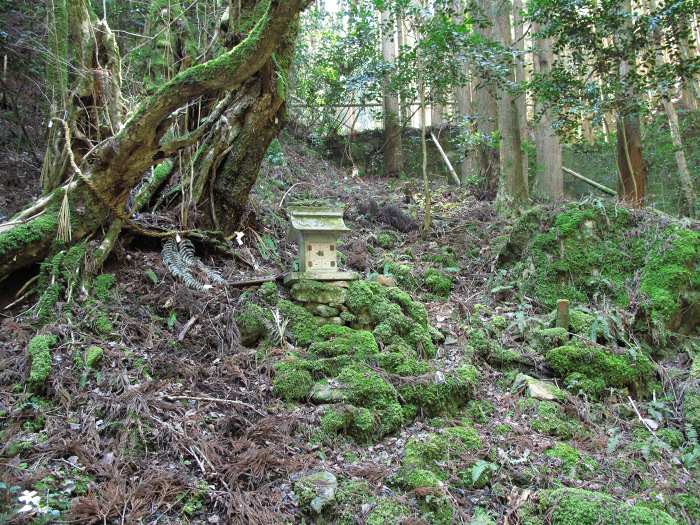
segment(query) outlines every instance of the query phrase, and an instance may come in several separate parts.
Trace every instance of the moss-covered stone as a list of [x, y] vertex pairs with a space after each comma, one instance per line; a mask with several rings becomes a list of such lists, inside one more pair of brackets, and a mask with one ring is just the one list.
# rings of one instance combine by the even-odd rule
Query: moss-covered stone
[[37, 335], [31, 339], [27, 348], [27, 353], [30, 359], [31, 366], [28, 380], [31, 388], [41, 388], [48, 378], [51, 370], [52, 360], [50, 349], [57, 344], [58, 340], [55, 335]]
[[606, 388], [628, 388], [634, 392], [643, 394], [652, 380], [655, 372], [654, 366], [650, 359], [639, 350], [634, 352], [630, 349], [626, 354], [615, 354], [601, 347], [592, 345], [588, 346], [579, 343], [575, 343], [550, 350], [545, 356], [547, 363], [560, 377], [564, 378], [567, 388], [574, 390], [580, 390], [593, 397], [600, 397]]
[[296, 344], [300, 346], [307, 346], [317, 340], [317, 324], [313, 315], [304, 308], [287, 300], [280, 300], [277, 304], [278, 309], [284, 318], [288, 320], [288, 330], [292, 336]]
[[366, 360], [370, 357], [379, 353], [379, 348], [371, 332], [360, 330], [354, 330], [347, 327], [326, 324], [318, 329], [318, 337], [323, 340], [311, 344], [309, 348], [309, 353], [321, 357], [335, 357], [343, 355], [347, 355], [352, 356], [360, 360]]
[[89, 368], [94, 369], [98, 367], [104, 355], [104, 351], [101, 347], [92, 345], [88, 348], [85, 355], [85, 365]]
[[531, 415], [531, 426], [533, 430], [565, 440], [583, 436], [583, 427], [579, 422], [567, 416], [562, 409], [556, 402], [550, 401], [537, 401], [533, 399], [528, 399], [521, 401], [520, 406], [528, 410], [532, 408], [535, 409]]
[[538, 502], [536, 509], [526, 508], [521, 511], [521, 517], [527, 519], [526, 514], [547, 516], [548, 522], [559, 525], [599, 525], [603, 524], [618, 525], [677, 525], [676, 521], [663, 511], [652, 509], [638, 504], [633, 506], [618, 500], [608, 494], [573, 488], [562, 488], [558, 489], [541, 491], [537, 494]]
[[269, 281], [262, 284], [259, 289], [258, 294], [265, 303], [269, 305], [275, 305], [279, 298], [279, 291], [276, 283], [272, 281]]
[[420, 408], [421, 412], [427, 415], [434, 415], [444, 413], [456, 413], [472, 395], [478, 383], [479, 374], [477, 368], [470, 364], [464, 364], [441, 377], [407, 384], [398, 390], [404, 402]]
[[292, 286], [290, 293], [294, 300], [304, 303], [322, 303], [331, 306], [338, 306], [344, 304], [346, 299], [346, 289], [332, 284], [309, 280], [302, 280]]
[[545, 455], [559, 460], [565, 472], [569, 475], [575, 476], [580, 474], [594, 471], [598, 465], [596, 461], [588, 455], [580, 453], [577, 449], [566, 443], [560, 442], [545, 451]]
[[408, 264], [387, 261], [384, 266], [384, 273], [393, 277], [400, 288], [412, 292], [418, 288], [418, 280], [413, 276], [412, 267]]
[[273, 381], [273, 386], [275, 394], [289, 401], [297, 401], [305, 399], [308, 395], [314, 383], [312, 376], [308, 371], [299, 366], [293, 361], [284, 361], [275, 365], [275, 375]]
[[253, 346], [268, 334], [269, 330], [268, 326], [265, 321], [270, 322], [272, 317], [270, 311], [261, 307], [253, 302], [248, 301], [239, 312], [235, 314], [234, 319], [239, 330], [242, 344], [248, 347]]
[[569, 335], [566, 329], [556, 327], [558, 328], [552, 328], [538, 329], [533, 331], [533, 337], [536, 348], [541, 351], [545, 352], [553, 348], [561, 346], [567, 343], [569, 339]]
[[350, 311], [356, 318], [353, 328], [374, 328], [373, 332], [376, 338], [385, 345], [406, 343], [413, 347], [421, 355], [429, 357], [435, 355], [435, 348], [428, 328], [427, 313], [423, 305], [415, 301], [406, 293], [397, 288], [386, 288], [374, 282], [362, 281], [357, 281], [350, 284], [346, 305]]
[[[630, 303], [629, 290], [638, 291], [642, 299], [641, 318], [664, 324], [676, 329], [686, 322], [678, 315], [684, 304], [695, 305], [698, 301], [697, 292], [700, 288], [700, 234], [676, 223], [669, 225], [669, 218], [648, 213], [631, 212], [621, 207], [570, 204], [552, 217], [541, 208], [526, 214], [514, 225], [509, 242], [499, 257], [500, 263], [512, 270], [513, 281], [517, 283], [521, 291], [552, 310], [559, 299], [569, 299], [572, 303], [585, 304], [606, 301], [625, 309]], [[572, 331], [588, 336], [591, 326], [587, 318], [578, 323], [575, 314], [572, 323]]]
[[426, 288], [433, 293], [442, 297], [448, 297], [453, 287], [454, 283], [453, 279], [449, 275], [434, 268], [429, 268], [424, 275], [424, 283]]
[[407, 518], [411, 516], [411, 511], [409, 507], [390, 498], [381, 498], [367, 516], [366, 525], [399, 525]]

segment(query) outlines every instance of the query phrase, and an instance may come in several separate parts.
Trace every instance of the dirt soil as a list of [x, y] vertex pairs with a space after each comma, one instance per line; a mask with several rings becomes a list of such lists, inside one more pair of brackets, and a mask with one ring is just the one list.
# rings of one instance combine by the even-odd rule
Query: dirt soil
[[[365, 481], [372, 497], [393, 496], [412, 506], [412, 523], [426, 523], [415, 503], [416, 493], [399, 493], [391, 481], [399, 468], [406, 442], [462, 419], [418, 418], [413, 424], [373, 445], [360, 445], [343, 437], [331, 442], [316, 439], [319, 423], [318, 406], [282, 402], [272, 392], [273, 365], [287, 352], [284, 348], [251, 349], [240, 346], [233, 317], [257, 286], [225, 286], [203, 291], [189, 290], [165, 270], [159, 247], [130, 244], [123, 240], [105, 271], [116, 275], [116, 292], [107, 307], [112, 330], [101, 336], [92, 328], [89, 309], [79, 301], [63, 307], [62, 323], [47, 325], [41, 332], [59, 335], [63, 343], [53, 350], [52, 370], [46, 389], [37, 396], [24, 387], [28, 372], [27, 343], [34, 334], [35, 297], [28, 297], [0, 315], [0, 513], [15, 506], [21, 491], [36, 491], [45, 507], [61, 513], [61, 523], [230, 523], [253, 524], [300, 523], [304, 519], [292, 487], [301, 474], [322, 470], [333, 472], [340, 481]], [[267, 162], [255, 191], [250, 224], [234, 259], [198, 250], [208, 266], [218, 268], [229, 283], [288, 271], [295, 256], [295, 246], [288, 241], [284, 205], [292, 199], [332, 199], [347, 205], [346, 224], [353, 230], [343, 243], [348, 264], [364, 274], [383, 273], [385, 258], [412, 255], [413, 272], [421, 274], [423, 257], [450, 247], [458, 261], [454, 288], [447, 301], [418, 289], [432, 323], [446, 336], [439, 353], [458, 359], [466, 343], [467, 318], [478, 303], [509, 319], [541, 313], [533, 304], [516, 304], [491, 291], [490, 278], [495, 268], [491, 241], [504, 232], [507, 224], [497, 217], [490, 202], [479, 201], [464, 190], [435, 184], [434, 233], [423, 241], [416, 230], [401, 233], [387, 224], [391, 204], [409, 216], [419, 212], [421, 195], [410, 182], [358, 178], [323, 159], [306, 146], [290, 140], [283, 147], [283, 154]], [[544, 452], [559, 440], [531, 427], [532, 418], [503, 373], [484, 362], [476, 362], [482, 375], [475, 398], [484, 402], [487, 414], [472, 421], [482, 438], [482, 447], [459, 460], [467, 463], [486, 458], [500, 467], [485, 488], [449, 489], [457, 523], [469, 523], [480, 506], [498, 523], [518, 523], [513, 511], [538, 489], [565, 486], [606, 491], [628, 501], [652, 501], [697, 492], [697, 477], [671, 460], [667, 451], [636, 448], [634, 435], [641, 425], [624, 398], [596, 404], [572, 397], [564, 404], [566, 414], [587, 430], [584, 438], [568, 441], [596, 461], [596, 467], [573, 475]], [[94, 344], [105, 350], [100, 366], [92, 371], [76, 358]], [[29, 512], [9, 518], [8, 523], [51, 523], [54, 518]], [[389, 251], [380, 247], [376, 239], [381, 231], [392, 231], [398, 242]], [[364, 523], [376, 500], [355, 507], [355, 523]], [[14, 204], [0, 201], [0, 213], [11, 213]]]

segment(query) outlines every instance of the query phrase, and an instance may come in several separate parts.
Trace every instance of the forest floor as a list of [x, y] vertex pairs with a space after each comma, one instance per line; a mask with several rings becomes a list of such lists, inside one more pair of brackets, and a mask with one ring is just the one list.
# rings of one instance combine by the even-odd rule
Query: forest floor
[[[495, 251], [491, 244], [509, 225], [495, 214], [492, 203], [478, 201], [466, 191], [447, 186], [434, 186], [434, 233], [424, 241], [415, 230], [403, 234], [385, 222], [400, 221], [421, 208], [416, 183], [358, 178], [326, 161], [305, 145], [287, 139], [282, 151], [268, 160], [255, 190], [251, 220], [235, 260], [210, 253], [203, 261], [219, 270], [229, 283], [288, 271], [296, 254], [289, 240], [284, 205], [292, 198], [326, 198], [347, 204], [346, 224], [352, 229], [342, 246], [348, 264], [365, 275], [384, 274], [387, 259], [407, 262], [417, 279], [425, 273], [429, 256], [449, 253], [458, 265], [445, 269], [455, 280], [448, 298], [440, 298], [421, 285], [413, 293], [427, 308], [431, 324], [445, 336], [434, 363], [449, 368], [455, 360], [473, 359], [481, 375], [471, 398], [459, 412], [443, 417], [422, 417], [374, 444], [360, 444], [342, 435], [331, 437], [319, 431], [322, 406], [285, 402], [273, 393], [274, 366], [288, 350], [279, 346], [242, 347], [232, 320], [258, 286], [225, 286], [198, 292], [173, 279], [163, 264], [159, 247], [140, 240], [118, 247], [104, 271], [117, 279], [103, 307], [110, 321], [101, 336], [95, 314], [86, 303], [64, 304], [60, 322], [47, 324], [41, 332], [60, 336], [61, 344], [52, 350], [52, 371], [44, 391], [35, 394], [25, 388], [28, 366], [26, 347], [36, 332], [34, 298], [29, 298], [2, 312], [0, 333], [0, 517], [11, 523], [289, 523], [321, 521], [348, 523], [442, 523], [446, 505], [456, 523], [520, 523], [519, 508], [528, 506], [538, 489], [569, 487], [604, 492], [624, 501], [667, 510], [681, 523], [700, 523], [698, 473], [685, 467], [677, 429], [658, 441], [642, 419], [655, 410], [673, 422], [675, 407], [665, 398], [637, 404], [620, 395], [598, 403], [570, 395], [555, 409], [512, 388], [513, 374], [465, 352], [474, 307], [478, 304], [509, 321], [548, 313], [530, 303], [512, 302], [507, 295], [494, 290]], [[478, 445], [440, 460], [450, 479], [429, 489], [406, 490], [396, 483], [408, 442], [420, 442], [460, 424], [478, 432]], [[293, 488], [305, 474], [321, 471], [333, 474], [338, 482], [335, 502], [322, 518], [314, 518]], [[101, 361], [93, 367], [86, 365], [90, 346], [102, 348]], [[451, 483], [451, 477], [464, 473], [485, 483]], [[40, 498], [20, 513], [19, 509], [32, 494]]]

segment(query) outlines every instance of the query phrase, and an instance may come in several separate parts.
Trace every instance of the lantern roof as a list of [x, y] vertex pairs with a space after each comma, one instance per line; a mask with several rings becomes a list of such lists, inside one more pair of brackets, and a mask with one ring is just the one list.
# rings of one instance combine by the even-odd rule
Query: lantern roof
[[343, 221], [344, 208], [340, 207], [334, 207], [328, 206], [322, 207], [294, 206], [288, 208], [292, 228], [298, 232], [307, 232], [342, 233], [350, 231]]

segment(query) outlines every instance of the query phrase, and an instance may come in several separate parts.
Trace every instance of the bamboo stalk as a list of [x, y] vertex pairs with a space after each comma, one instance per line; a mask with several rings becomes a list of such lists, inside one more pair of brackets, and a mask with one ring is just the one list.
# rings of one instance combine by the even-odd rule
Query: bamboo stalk
[[460, 179], [453, 167], [448, 157], [439, 142], [433, 131], [430, 132], [431, 137], [442, 157], [444, 161], [448, 168], [451, 177], [456, 185], [458, 186], [462, 185]]
[[616, 191], [610, 188], [592, 180], [568, 168], [562, 166], [562, 170], [566, 173], [571, 175], [580, 180], [604, 192], [613, 196], [617, 195]]

